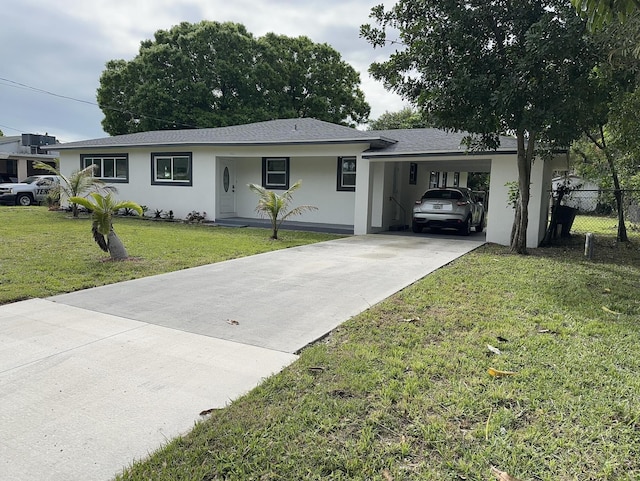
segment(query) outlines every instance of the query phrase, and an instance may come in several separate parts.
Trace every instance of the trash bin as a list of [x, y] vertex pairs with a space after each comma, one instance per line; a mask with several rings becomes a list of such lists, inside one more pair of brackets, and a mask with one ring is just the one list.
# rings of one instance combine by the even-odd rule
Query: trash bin
[[[560, 237], [569, 237], [571, 229], [577, 213], [578, 209], [562, 205], [558, 207], [555, 219], [556, 221], [556, 226], [561, 226], [560, 227]], [[556, 228], [556, 234], [557, 232], [557, 227]]]

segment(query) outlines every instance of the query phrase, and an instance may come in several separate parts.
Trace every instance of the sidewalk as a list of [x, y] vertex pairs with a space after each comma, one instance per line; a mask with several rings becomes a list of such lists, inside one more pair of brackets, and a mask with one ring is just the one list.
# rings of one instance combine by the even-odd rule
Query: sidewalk
[[437, 236], [368, 235], [354, 237], [273, 252], [72, 293], [0, 306], [0, 415], [0, 471], [6, 480], [107, 480], [136, 459], [143, 458], [177, 435], [188, 432], [204, 409], [221, 408], [295, 360], [297, 352], [348, 319], [483, 243], [484, 236], [459, 237]]

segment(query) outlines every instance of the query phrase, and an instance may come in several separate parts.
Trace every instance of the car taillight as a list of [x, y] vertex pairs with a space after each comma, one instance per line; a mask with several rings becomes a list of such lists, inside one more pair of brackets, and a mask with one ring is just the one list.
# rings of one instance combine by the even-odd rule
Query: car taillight
[[415, 203], [415, 205], [421, 205], [422, 203], [422, 201], [420, 200], [416, 200]]
[[468, 202], [466, 201], [459, 201], [455, 204], [458, 206], [464, 206], [468, 204]]

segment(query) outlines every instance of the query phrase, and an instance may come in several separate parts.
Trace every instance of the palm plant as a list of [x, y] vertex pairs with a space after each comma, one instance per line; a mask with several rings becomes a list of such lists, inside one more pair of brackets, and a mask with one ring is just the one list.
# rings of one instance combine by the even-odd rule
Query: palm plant
[[35, 163], [34, 167], [48, 172], [61, 178], [61, 182], [57, 188], [57, 192], [52, 192], [51, 195], [55, 196], [59, 199], [62, 192], [71, 204], [72, 213], [73, 217], [78, 217], [78, 203], [69, 201], [73, 197], [79, 197], [91, 190], [108, 193], [118, 191], [115, 187], [107, 185], [101, 180], [93, 176], [95, 165], [91, 165], [83, 169], [75, 170], [67, 177], [62, 174], [59, 167], [59, 159], [55, 159], [55, 167], [42, 162]]
[[267, 217], [271, 220], [272, 230], [272, 234], [271, 238], [275, 240], [278, 239], [278, 231], [283, 221], [290, 217], [301, 214], [306, 211], [317, 210], [317, 207], [309, 205], [302, 205], [289, 210], [289, 205], [292, 200], [292, 193], [301, 186], [301, 180], [299, 180], [288, 189], [280, 195], [261, 186], [256, 184], [248, 184], [249, 188], [259, 196], [259, 200], [255, 210], [263, 217]]
[[93, 192], [89, 194], [91, 199], [84, 197], [71, 197], [69, 201], [87, 208], [91, 213], [93, 222], [92, 227], [93, 238], [102, 250], [109, 253], [112, 260], [127, 260], [128, 254], [122, 242], [113, 229], [113, 217], [120, 209], [130, 209], [142, 216], [143, 211], [142, 207], [136, 203], [131, 201], [117, 201], [110, 193], [103, 195], [97, 192]]

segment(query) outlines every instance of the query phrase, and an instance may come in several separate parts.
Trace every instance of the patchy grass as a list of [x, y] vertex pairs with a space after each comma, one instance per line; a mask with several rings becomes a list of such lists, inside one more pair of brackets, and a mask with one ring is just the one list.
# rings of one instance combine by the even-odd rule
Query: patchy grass
[[[572, 226], [572, 232], [583, 234], [590, 232], [596, 235], [613, 236], [614, 238], [617, 234], [617, 217], [596, 216], [582, 215], [577, 215]], [[625, 223], [627, 227], [627, 234], [629, 238], [640, 237], [640, 226], [634, 224], [627, 221]]]
[[[503, 247], [485, 246], [448, 265], [342, 325], [327, 338], [303, 351], [299, 360], [249, 393], [195, 426], [191, 433], [175, 440], [143, 462], [137, 463], [119, 476], [118, 480], [353, 480], [488, 480], [492, 465], [524, 480], [634, 480], [640, 478], [640, 325], [640, 252], [637, 245], [616, 246], [614, 242], [597, 242], [594, 262], [582, 257], [582, 239], [576, 238], [563, 246], [534, 250], [530, 256], [514, 256]], [[491, 368], [518, 372], [514, 376], [493, 378], [486, 371]], [[487, 345], [500, 349], [498, 356]]]
[[0, 211], [0, 258], [2, 262], [0, 272], [0, 304], [36, 297], [43, 297], [196, 266], [264, 252], [336, 238], [340, 236], [303, 232], [281, 231], [281, 239], [274, 241], [269, 239], [271, 232], [265, 229], [229, 228], [150, 221], [124, 217], [115, 219], [114, 228], [135, 260], [130, 262], [104, 262], [109, 257], [97, 247], [91, 235], [91, 222], [88, 217], [73, 219], [65, 212], [51, 212], [43, 207], [13, 207], [1, 206]]

